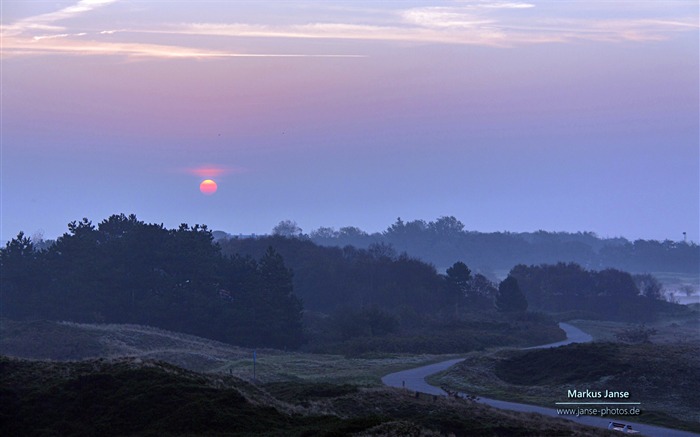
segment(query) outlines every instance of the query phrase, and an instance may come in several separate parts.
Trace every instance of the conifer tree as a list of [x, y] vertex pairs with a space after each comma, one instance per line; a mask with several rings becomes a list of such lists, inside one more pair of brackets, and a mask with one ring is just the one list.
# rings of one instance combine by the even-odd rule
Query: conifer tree
[[520, 289], [518, 282], [514, 277], [509, 276], [499, 284], [498, 293], [496, 297], [496, 307], [499, 312], [523, 312], [527, 310], [528, 304], [525, 296]]

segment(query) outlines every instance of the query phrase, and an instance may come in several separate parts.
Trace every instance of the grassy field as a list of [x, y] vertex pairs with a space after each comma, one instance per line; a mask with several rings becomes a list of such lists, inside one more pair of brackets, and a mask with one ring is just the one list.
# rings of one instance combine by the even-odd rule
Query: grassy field
[[[145, 365], [188, 376], [217, 389], [233, 384], [239, 389], [252, 386], [250, 401], [275, 408], [285, 414], [311, 415], [331, 432], [341, 429], [383, 435], [430, 435], [465, 426], [476, 430], [475, 435], [515, 435], [516, 425], [500, 428], [501, 420], [530, 421], [526, 417], [503, 412], [509, 419], [492, 417], [484, 427], [466, 419], [462, 415], [487, 414], [482, 409], [487, 407], [444, 400], [414, 399], [406, 392], [382, 388], [380, 378], [388, 373], [453, 358], [455, 355], [419, 355], [385, 354], [350, 359], [340, 355], [311, 354], [262, 349], [256, 351], [256, 376], [253, 380], [253, 350], [183, 334], [143, 326], [63, 323], [42, 321], [24, 322], [0, 320], [0, 354], [37, 360], [69, 361], [67, 363], [35, 361], [36, 383], [56, 385], [47, 375], [68, 375], [99, 370], [110, 363], [140, 368]], [[466, 363], [432, 378], [431, 383], [485, 396], [548, 406], [566, 395], [566, 387], [593, 388], [602, 383], [608, 389], [628, 389], [647, 405], [645, 421], [674, 427], [700, 409], [696, 400], [700, 350], [687, 340], [698, 341], [697, 320], [687, 319], [658, 322], [654, 326], [663, 345], [605, 346], [599, 350], [582, 350], [568, 355], [539, 357], [538, 352], [502, 349], [469, 353]], [[614, 338], [615, 332], [630, 328], [624, 323], [574, 321], [575, 325], [603, 340]], [[659, 387], [679, 382], [678, 373], [694, 380], [681, 392], [668, 389], [665, 393], [682, 393], [684, 397], [667, 400], [658, 397]], [[431, 411], [430, 416], [417, 420], [417, 404]], [[700, 431], [691, 420], [684, 424], [686, 429]], [[379, 416], [371, 412], [374, 404], [384, 409]], [[289, 429], [304, 430], [307, 423], [303, 421]], [[524, 426], [534, 436], [535, 421]], [[657, 377], [673, 370], [667, 381]], [[580, 435], [606, 435], [587, 430]], [[685, 362], [687, 367], [671, 367]], [[569, 371], [552, 372], [551, 368]]]
[[[43, 321], [29, 322], [17, 322], [4, 319], [0, 321], [0, 354], [18, 357], [43, 360], [79, 360], [102, 357], [107, 358], [130, 357], [159, 360], [193, 371], [226, 374], [248, 380], [253, 380], [253, 350], [234, 346], [194, 336], [137, 325], [81, 324]], [[347, 358], [341, 355], [310, 354], [259, 348], [256, 352], [255, 376], [258, 382], [295, 381], [328, 382], [341, 382], [366, 386], [381, 386], [380, 378], [385, 374], [452, 358], [455, 355], [431, 355], [377, 354], [360, 358]]]
[[652, 325], [659, 333], [652, 337], [653, 344], [636, 344], [612, 343], [616, 333], [629, 328], [629, 325], [609, 322], [576, 321], [572, 323], [600, 340], [589, 344], [576, 344], [558, 348], [526, 351], [505, 349], [478, 354], [470, 354], [465, 361], [446, 371], [428, 378], [433, 385], [444, 385], [461, 391], [486, 397], [554, 407], [554, 402], [567, 401], [568, 390], [615, 391], [630, 391], [630, 401], [641, 402], [642, 412], [638, 421], [648, 423], [700, 432], [700, 399], [697, 395], [700, 390], [700, 344], [697, 320], [681, 320], [666, 320]]
[[[657, 332], [650, 337], [653, 343], [668, 344], [683, 342], [700, 342], [700, 318], [696, 317], [668, 317], [661, 320], [646, 324], [646, 328], [653, 328]], [[628, 323], [605, 321], [574, 320], [567, 322], [573, 325], [592, 335], [595, 341], [617, 341], [616, 335], [626, 330], [635, 328], [635, 326]]]
[[0, 367], [3, 377], [0, 383], [0, 434], [5, 435], [105, 435], [137, 435], [154, 436], [177, 435], [201, 435], [338, 436], [342, 435], [405, 436], [467, 435], [474, 436], [611, 436], [613, 432], [584, 426], [559, 419], [502, 411], [468, 401], [428, 396], [414, 397], [412, 393], [391, 388], [363, 388], [355, 386], [305, 382], [253, 384], [232, 376], [191, 372], [165, 363], [133, 358], [88, 360], [73, 362], [31, 361], [0, 357]]

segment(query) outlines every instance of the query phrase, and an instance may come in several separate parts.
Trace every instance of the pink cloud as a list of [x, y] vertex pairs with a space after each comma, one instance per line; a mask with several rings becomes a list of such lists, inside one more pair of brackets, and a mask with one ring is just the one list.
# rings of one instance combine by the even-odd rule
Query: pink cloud
[[230, 167], [226, 167], [214, 165], [203, 165], [198, 167], [188, 168], [184, 170], [188, 173], [203, 178], [212, 178], [234, 173], [241, 173], [245, 171], [244, 169], [240, 168]]

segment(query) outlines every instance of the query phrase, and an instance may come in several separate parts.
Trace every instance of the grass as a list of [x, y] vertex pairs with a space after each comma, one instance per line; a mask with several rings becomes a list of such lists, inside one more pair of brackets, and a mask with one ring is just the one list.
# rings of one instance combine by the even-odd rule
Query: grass
[[445, 319], [441, 320], [433, 320], [420, 327], [406, 328], [398, 332], [380, 336], [365, 335], [346, 339], [324, 337], [319, 334], [303, 350], [317, 354], [335, 354], [350, 357], [364, 357], [370, 355], [386, 353], [419, 354], [461, 354], [493, 347], [525, 347], [559, 341], [565, 339], [565, 334], [551, 318], [537, 314], [529, 313], [517, 316], [500, 314], [493, 312], [474, 312], [462, 315], [460, 320]]
[[[655, 329], [658, 332], [651, 338], [654, 343], [669, 344], [683, 342], [696, 342], [700, 343], [700, 319], [696, 313], [686, 317], [665, 317], [660, 320], [646, 324], [647, 327]], [[635, 326], [627, 323], [607, 321], [577, 320], [566, 322], [573, 325], [592, 335], [593, 339], [597, 341], [617, 341], [616, 334]]]
[[[129, 357], [159, 360], [193, 371], [223, 374], [253, 381], [253, 350], [234, 346], [194, 336], [138, 325], [83, 324], [45, 321], [19, 322], [2, 319], [0, 323], [0, 354], [19, 357], [44, 360], [78, 360], [92, 358], [110, 358]], [[347, 358], [341, 355], [301, 353], [259, 348], [256, 352], [256, 380], [263, 383], [285, 381], [329, 382], [335, 383], [339, 381], [364, 386], [381, 386], [381, 377], [388, 373], [432, 363], [455, 357], [450, 355], [373, 354], [358, 358]]]
[[511, 384], [522, 385], [542, 385], [555, 386], [579, 383], [593, 383], [610, 374], [612, 368], [618, 373], [628, 372], [632, 367], [630, 363], [619, 359], [619, 345], [607, 343], [596, 343], [592, 345], [586, 344], [575, 344], [568, 347], [528, 351], [520, 353], [508, 359], [498, 361], [495, 366], [496, 377]]
[[555, 401], [568, 401], [567, 390], [616, 391], [629, 391], [631, 395], [630, 401], [642, 402], [642, 412], [638, 421], [664, 426], [689, 430], [696, 432], [700, 431], [700, 400], [697, 395], [700, 390], [700, 343], [634, 344], [606, 343], [575, 344], [557, 348], [526, 351], [504, 349], [484, 354], [472, 354], [463, 362], [446, 371], [428, 378], [433, 385], [445, 385], [461, 391], [481, 396], [553, 407]]
[[[401, 370], [433, 363], [456, 357], [455, 355], [404, 355], [398, 354], [372, 358], [346, 358], [340, 355], [331, 355], [296, 353], [281, 353], [277, 351], [259, 351], [257, 355], [256, 372], [256, 380], [264, 383], [287, 381], [330, 383], [342, 382], [364, 386], [381, 386], [381, 376]], [[251, 357], [242, 360], [232, 361], [215, 370], [224, 373], [231, 369], [232, 374], [247, 379], [252, 379], [253, 373], [253, 361]]]
[[31, 361], [0, 357], [0, 367], [3, 377], [0, 383], [0, 434], [5, 435], [105, 435], [144, 435], [148, 436], [191, 435], [287, 435], [291, 436], [392, 435], [554, 436], [563, 435], [599, 436], [614, 435], [609, 431], [588, 427], [563, 420], [519, 413], [504, 412], [471, 402], [425, 396], [417, 398], [405, 391], [387, 388], [363, 388], [346, 384], [341, 385], [300, 382], [275, 383], [256, 385], [234, 377], [193, 372], [165, 363], [137, 358], [108, 360], [104, 359], [67, 362]]
[[[345, 423], [341, 418], [319, 416], [318, 425], [312, 425], [310, 417], [291, 414], [273, 399], [243, 381], [229, 378], [222, 387], [222, 382], [171, 366], [153, 362], [140, 363], [133, 360], [108, 361], [104, 360], [73, 363], [47, 363], [2, 359], [0, 363], [3, 373], [2, 390], [4, 401], [3, 435], [135, 435], [185, 435], [205, 432], [212, 435], [231, 435], [233, 430], [239, 435], [293, 435], [320, 427], [329, 431], [343, 431]], [[41, 373], [43, 381], [37, 383], [32, 377]]]
[[[355, 339], [358, 344], [357, 353], [349, 357], [344, 354], [291, 352], [269, 349], [256, 349], [255, 375], [253, 371], [253, 350], [198, 337], [145, 326], [122, 324], [85, 324], [66, 322], [0, 320], [0, 354], [33, 359], [74, 360], [102, 357], [106, 358], [129, 357], [160, 360], [193, 371], [225, 374], [264, 383], [284, 381], [335, 382], [341, 381], [362, 386], [381, 386], [381, 377], [389, 373], [442, 361], [464, 355], [437, 353], [444, 350], [482, 350], [487, 344], [504, 346], [515, 344], [523, 346], [558, 340], [564, 333], [553, 325], [542, 324], [537, 320], [507, 320], [495, 321], [487, 317], [483, 320], [462, 323], [455, 327], [447, 326], [441, 330], [418, 333], [411, 337]], [[402, 351], [415, 349], [434, 353], [407, 353]], [[463, 346], [465, 341], [473, 346]]]
[[[468, 429], [470, 435], [547, 435], [548, 429], [569, 430], [570, 422], [541, 425], [540, 421], [506, 412], [482, 411], [483, 406], [446, 399], [414, 398], [399, 390], [382, 388], [380, 378], [385, 374], [452, 358], [457, 355], [414, 355], [377, 353], [356, 358], [327, 354], [313, 354], [264, 349], [256, 350], [256, 377], [253, 381], [253, 350], [196, 337], [138, 325], [102, 325], [50, 322], [17, 322], [0, 319], [0, 353], [42, 360], [71, 360], [67, 362], [39, 361], [26, 371], [29, 379], [22, 379], [21, 372], [14, 372], [12, 378], [23, 389], [8, 388], [4, 377], [0, 398], [9, 413], [30, 417], [35, 413], [27, 404], [47, 407], [54, 403], [80, 406], [52, 417], [58, 422], [51, 422], [59, 434], [79, 434], [87, 429], [70, 428], [82, 408], [100, 404], [114, 416], [87, 408], [107, 422], [95, 425], [102, 431], [117, 417], [131, 415], [132, 399], [140, 409], [149, 410], [160, 397], [180, 399], [200, 421], [241, 425], [252, 434], [260, 432], [257, 428], [247, 428], [246, 419], [233, 413], [219, 414], [220, 404], [237, 405], [236, 392], [253, 406], [275, 409], [276, 413], [249, 410], [250, 417], [266, 416], [260, 422], [287, 435], [343, 435], [349, 432], [370, 435], [435, 435]], [[444, 385], [485, 396], [551, 406], [553, 396], [565, 396], [565, 384], [594, 384], [611, 376], [605, 372], [615, 364], [599, 358], [607, 351], [588, 354], [574, 353], [570, 356], [537, 358], [535, 354], [522, 361], [517, 361], [523, 352], [501, 348], [497, 351], [469, 353], [467, 360], [468, 366], [460, 366], [431, 380], [434, 385]], [[182, 430], [196, 430], [202, 424], [180, 423], [181, 417], [172, 418], [179, 426], [172, 429], [157, 421], [152, 431], [136, 414], [133, 425], [140, 430], [120, 429], [123, 434], [175, 434]], [[677, 425], [678, 411], [672, 412], [672, 402], [644, 413], [650, 423]], [[625, 360], [639, 360], [645, 353], [680, 359], [683, 351], [646, 351], [635, 349], [618, 363], [623, 370]], [[576, 321], [575, 325], [585, 330], [593, 328], [603, 333], [612, 329], [624, 329], [628, 325]], [[562, 363], [556, 368], [569, 369], [569, 374], [559, 373], [552, 377], [531, 371], [560, 358]], [[678, 320], [665, 324], [670, 333], [675, 329], [692, 330], [692, 320]], [[637, 372], [640, 378], [648, 372], [672, 369], [663, 360]], [[120, 394], [115, 381], [127, 381], [131, 391]], [[180, 417], [190, 414], [165, 401], [171, 408], [161, 414], [179, 411]], [[227, 433], [223, 426], [206, 430], [208, 434]], [[577, 435], [607, 435], [588, 430], [576, 430]], [[652, 392], [662, 381], [653, 380], [647, 386]], [[514, 365], [501, 364], [500, 377], [496, 366], [512, 358]], [[175, 375], [177, 381], [166, 378], [158, 372]], [[589, 369], [588, 379], [575, 379]], [[127, 367], [140, 369], [136, 374], [127, 372]], [[689, 369], [673, 368], [679, 373]], [[686, 407], [696, 405], [691, 399]], [[679, 380], [671, 376], [668, 383]]]

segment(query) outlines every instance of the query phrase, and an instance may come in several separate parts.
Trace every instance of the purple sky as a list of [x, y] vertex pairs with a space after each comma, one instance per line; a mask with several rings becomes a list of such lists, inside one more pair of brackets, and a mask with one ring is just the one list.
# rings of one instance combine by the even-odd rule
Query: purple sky
[[[697, 1], [331, 1], [267, 2], [219, 1], [175, 2], [128, 0], [2, 1], [2, 241], [22, 231], [54, 238], [67, 230], [66, 223], [86, 216], [96, 223], [114, 213], [134, 213], [142, 220], [172, 226], [200, 223], [233, 233], [268, 233], [281, 219], [294, 219], [307, 232], [322, 226], [357, 226], [367, 231], [382, 231], [399, 216], [406, 220], [454, 215], [473, 231], [592, 231], [604, 236], [682, 240], [684, 230], [691, 241], [700, 241], [699, 11]], [[220, 187], [214, 196], [203, 196], [198, 189], [206, 167], [228, 170], [214, 178]]]

